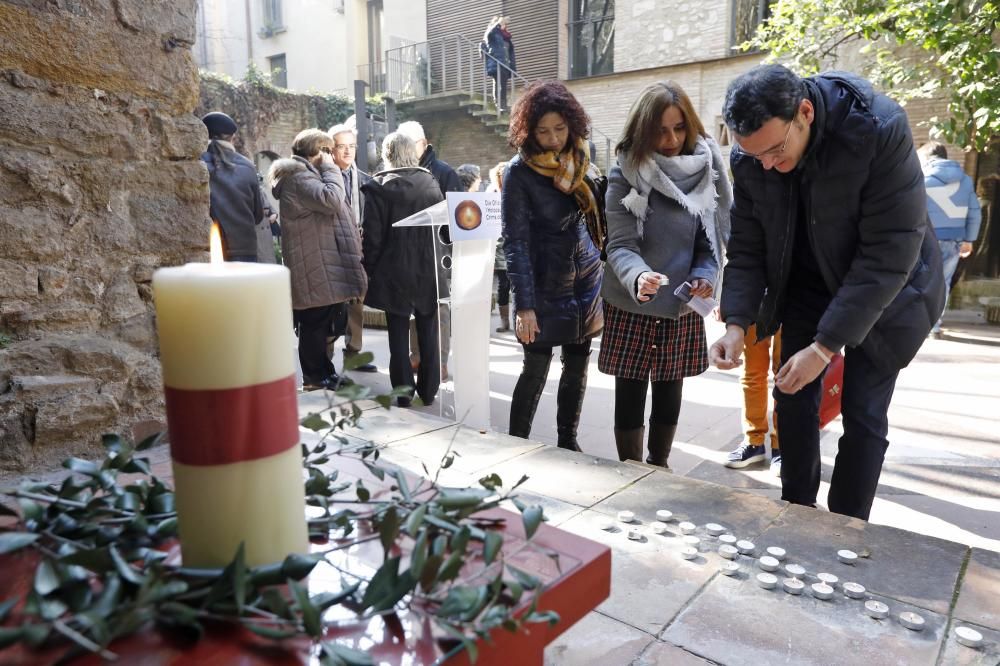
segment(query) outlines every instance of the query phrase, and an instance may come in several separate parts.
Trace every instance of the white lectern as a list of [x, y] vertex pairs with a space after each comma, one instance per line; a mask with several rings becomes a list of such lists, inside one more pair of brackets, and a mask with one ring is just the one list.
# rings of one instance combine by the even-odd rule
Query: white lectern
[[[449, 225], [452, 242], [452, 273], [450, 298], [438, 299], [443, 303], [450, 303], [452, 328], [451, 349], [453, 358], [448, 367], [454, 381], [455, 419], [467, 426], [483, 430], [488, 429], [490, 418], [489, 358], [490, 312], [495, 245], [500, 232], [499, 214], [500, 206], [500, 193], [448, 193], [446, 200], [397, 222], [393, 226], [427, 226], [435, 228]], [[441, 268], [436, 256], [435, 272]], [[456, 211], [463, 222], [457, 222]]]

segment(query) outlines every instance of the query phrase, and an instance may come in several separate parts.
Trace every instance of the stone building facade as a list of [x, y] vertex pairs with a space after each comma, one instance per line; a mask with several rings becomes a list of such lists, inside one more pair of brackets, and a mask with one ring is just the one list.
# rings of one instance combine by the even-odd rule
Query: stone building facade
[[156, 348], [150, 281], [155, 268], [205, 258], [208, 242], [208, 177], [199, 158], [208, 136], [192, 112], [198, 100], [198, 76], [191, 52], [195, 29], [195, 0], [38, 2], [7, 0], [0, 2], [0, 200], [0, 422], [0, 470], [11, 471], [57, 462], [66, 454], [94, 453], [104, 432], [128, 433], [136, 423], [163, 418], [162, 383]]

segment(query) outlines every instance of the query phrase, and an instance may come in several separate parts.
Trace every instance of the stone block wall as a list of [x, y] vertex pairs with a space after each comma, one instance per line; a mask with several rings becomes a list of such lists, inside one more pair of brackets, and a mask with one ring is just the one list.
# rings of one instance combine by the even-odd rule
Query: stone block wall
[[505, 138], [498, 135], [464, 110], [455, 110], [425, 114], [410, 113], [411, 119], [421, 122], [429, 141], [435, 146], [437, 156], [455, 168], [466, 162], [480, 166], [484, 181], [488, 178], [488, 170], [501, 161], [509, 160], [514, 155], [514, 150], [508, 146]]
[[208, 228], [208, 173], [198, 158], [207, 139], [204, 127], [192, 113], [198, 98], [198, 75], [190, 52], [195, 30], [195, 0], [0, 0], [0, 240], [0, 472], [53, 465], [67, 454], [94, 453], [104, 432], [128, 433], [135, 423], [163, 418], [162, 383], [156, 348], [150, 281], [155, 268], [205, 258]]
[[681, 0], [618, 0], [615, 4], [615, 27], [614, 64], [615, 72], [624, 72], [671, 64], [690, 63], [727, 57], [730, 53], [729, 46], [731, 26], [732, 0], [703, 0], [696, 2]]

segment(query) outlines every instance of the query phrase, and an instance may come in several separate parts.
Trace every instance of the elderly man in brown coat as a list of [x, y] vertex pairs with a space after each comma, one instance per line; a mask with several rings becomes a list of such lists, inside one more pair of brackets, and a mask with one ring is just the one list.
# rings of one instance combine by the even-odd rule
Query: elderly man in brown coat
[[282, 223], [282, 252], [285, 263], [291, 271], [292, 303], [299, 339], [299, 354], [305, 390], [324, 389], [333, 390], [350, 381], [338, 375], [327, 352], [326, 337], [336, 321], [346, 321], [346, 305], [349, 300], [364, 298], [367, 288], [367, 277], [361, 263], [361, 236], [347, 201], [341, 170], [333, 159], [334, 142], [328, 134], [318, 129], [307, 129], [297, 134], [292, 147], [293, 158], [276, 161], [269, 172], [273, 194], [279, 200]]

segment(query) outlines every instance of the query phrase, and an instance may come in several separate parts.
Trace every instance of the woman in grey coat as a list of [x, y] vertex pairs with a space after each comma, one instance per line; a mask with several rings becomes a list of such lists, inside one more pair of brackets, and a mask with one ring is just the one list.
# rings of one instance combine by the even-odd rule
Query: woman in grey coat
[[689, 282], [691, 295], [709, 297], [717, 289], [725, 246], [729, 236], [729, 208], [732, 198], [731, 186], [716, 142], [707, 135], [686, 94], [676, 83], [668, 81], [646, 86], [631, 109], [622, 137], [616, 148], [619, 164], [611, 169], [606, 200], [608, 231], [605, 277], [602, 290], [605, 324], [598, 363], [599, 371], [615, 376], [615, 439], [620, 459], [642, 460], [645, 401], [651, 379], [653, 401], [650, 419], [648, 463], [666, 467], [677, 426], [681, 403], [683, 378], [705, 372], [708, 363], [704, 321], [674, 289]]
[[341, 171], [332, 158], [333, 140], [322, 130], [308, 128], [297, 135], [292, 146], [293, 158], [276, 161], [268, 174], [274, 196], [279, 199], [282, 224], [281, 244], [284, 263], [291, 270], [292, 305], [299, 334], [299, 354], [305, 390], [322, 388], [332, 390], [350, 381], [337, 375], [328, 353], [327, 338], [336, 321], [346, 324], [346, 302], [363, 298], [367, 290], [367, 277], [361, 262], [361, 235], [347, 202]]

